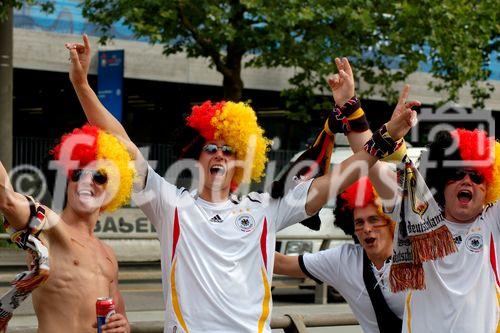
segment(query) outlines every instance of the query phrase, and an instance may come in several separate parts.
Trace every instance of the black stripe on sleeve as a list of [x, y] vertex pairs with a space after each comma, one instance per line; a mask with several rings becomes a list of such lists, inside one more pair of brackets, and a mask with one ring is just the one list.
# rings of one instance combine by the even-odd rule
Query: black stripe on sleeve
[[247, 198], [252, 202], [261, 203], [261, 201], [257, 199], [253, 198], [249, 195], [247, 195]]
[[305, 266], [303, 258], [303, 255], [299, 255], [298, 259], [299, 265], [303, 273], [305, 274], [319, 284], [322, 284], [323, 282], [314, 276], [309, 272]]

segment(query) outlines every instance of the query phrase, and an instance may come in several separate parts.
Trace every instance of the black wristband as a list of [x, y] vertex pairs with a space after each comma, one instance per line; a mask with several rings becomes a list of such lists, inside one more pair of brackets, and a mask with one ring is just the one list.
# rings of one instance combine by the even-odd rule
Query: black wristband
[[366, 116], [363, 114], [364, 115], [356, 119], [352, 120], [349, 121], [349, 126], [350, 124], [351, 131], [358, 132], [363, 132], [368, 130], [369, 129], [369, 125]]
[[387, 130], [386, 123], [380, 129], [373, 134], [371, 139], [366, 142], [364, 146], [364, 150], [371, 155], [379, 159], [381, 159], [390, 155], [396, 151], [403, 143], [404, 141], [401, 139], [397, 141], [391, 138]]
[[354, 96], [346, 102], [341, 106], [335, 105], [335, 109], [339, 109], [340, 114], [341, 113], [347, 118], [350, 116], [361, 107], [361, 105], [359, 99], [355, 96]]
[[368, 129], [368, 124], [363, 124], [363, 118], [366, 122], [366, 117], [361, 117], [354, 120], [349, 120], [348, 117], [358, 110], [361, 106], [359, 99], [355, 96], [350, 99], [342, 106], [335, 105], [327, 121], [329, 129], [334, 133], [342, 133], [347, 134], [352, 131], [361, 132]]

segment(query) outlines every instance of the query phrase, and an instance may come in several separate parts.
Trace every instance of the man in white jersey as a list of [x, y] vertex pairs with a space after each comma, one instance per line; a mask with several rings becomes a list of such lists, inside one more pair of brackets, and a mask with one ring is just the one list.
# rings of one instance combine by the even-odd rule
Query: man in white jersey
[[[426, 290], [410, 292], [407, 299], [403, 327], [403, 332], [496, 332], [499, 320], [497, 290], [499, 281], [497, 271], [498, 235], [500, 211], [497, 204], [488, 206], [486, 204], [496, 201], [500, 193], [498, 170], [499, 159], [490, 160], [490, 153], [500, 146], [487, 139], [485, 133], [459, 130], [453, 133], [453, 138], [460, 138], [457, 143], [458, 149], [452, 155], [448, 151], [453, 141], [449, 133], [442, 133], [430, 147], [429, 154], [424, 154], [420, 164], [422, 169], [426, 171], [426, 181], [429, 187], [434, 190], [436, 201], [443, 208], [446, 226], [451, 232], [459, 251], [444, 258], [423, 263]], [[335, 59], [340, 73], [329, 81], [335, 100], [342, 103], [354, 93], [354, 82], [351, 67], [346, 59]], [[370, 169], [370, 177], [382, 198], [391, 198], [393, 187], [390, 177], [380, 177], [383, 166], [380, 162]], [[369, 130], [356, 132], [352, 130], [346, 133], [353, 151], [357, 151], [362, 148], [363, 137], [371, 134]], [[449, 168], [443, 163], [448, 162], [473, 161], [463, 164], [461, 168]], [[473, 164], [477, 162], [486, 162], [487, 167], [478, 167]], [[418, 105], [418, 102], [410, 102], [405, 106]], [[350, 126], [351, 130], [357, 126]]]
[[[446, 225], [452, 234], [458, 251], [441, 259], [422, 263], [425, 273], [425, 290], [408, 292], [403, 325], [403, 332], [479, 332], [486, 333], [497, 332], [499, 319], [498, 289], [499, 285], [497, 263], [500, 235], [500, 208], [498, 203], [487, 205], [498, 198], [499, 190], [498, 157], [491, 155], [500, 147], [492, 138], [488, 138], [485, 132], [459, 129], [452, 132], [441, 132], [430, 146], [428, 154], [423, 154], [420, 169], [425, 168], [427, 185], [436, 191], [434, 197], [443, 210]], [[479, 166], [476, 162], [487, 162]]]
[[335, 224], [341, 228], [345, 233], [353, 236], [357, 244], [345, 244], [312, 254], [306, 254], [298, 256], [286, 256], [276, 252], [275, 258], [274, 273], [300, 277], [308, 276], [320, 283], [324, 282], [333, 287], [345, 298], [365, 333], [400, 333], [404, 309], [405, 293], [391, 293], [388, 280], [392, 251], [392, 241], [394, 233], [395, 222], [383, 213], [380, 201], [369, 180], [365, 177], [349, 187], [346, 191], [337, 197], [335, 213]]
[[332, 185], [342, 190], [356, 180], [360, 172], [344, 172], [358, 163], [369, 166], [401, 146], [398, 140], [408, 131], [416, 115], [410, 108], [383, 127], [367, 144], [366, 148], [332, 170], [332, 174], [343, 175], [333, 185], [327, 175], [301, 183], [289, 190], [283, 198], [273, 199], [267, 194], [251, 193], [240, 200], [230, 193], [242, 182], [259, 179], [263, 173], [269, 141], [263, 137], [263, 130], [257, 125], [255, 113], [249, 106], [242, 103], [222, 102], [213, 104], [208, 102], [194, 108], [186, 123], [195, 133], [183, 152], [185, 157], [191, 156], [196, 159], [201, 179], [197, 191], [190, 193], [169, 183], [150, 168], [130, 140], [121, 124], [102, 106], [87, 82], [90, 51], [88, 39], [84, 36], [84, 44], [67, 44], [71, 58], [70, 78], [90, 123], [96, 124], [124, 138], [132, 152], [136, 155], [138, 172], [136, 201], [158, 231], [162, 252], [163, 287], [166, 305], [165, 318], [165, 332], [270, 332], [270, 313], [272, 304], [270, 291], [276, 232], [317, 212], [329, 199]]

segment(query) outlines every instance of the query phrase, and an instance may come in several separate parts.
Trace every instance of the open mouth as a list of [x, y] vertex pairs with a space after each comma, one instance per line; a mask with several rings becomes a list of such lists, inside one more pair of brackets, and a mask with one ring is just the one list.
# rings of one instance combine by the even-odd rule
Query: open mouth
[[84, 190], [78, 190], [78, 192], [77, 193], [80, 198], [85, 199], [93, 198], [96, 195], [90, 190], [86, 189]]
[[364, 240], [367, 245], [373, 245], [376, 239], [372, 237], [369, 237]]
[[210, 174], [212, 175], [221, 176], [225, 174], [226, 169], [221, 165], [214, 165], [210, 167]]
[[472, 192], [468, 190], [462, 190], [458, 193], [457, 197], [459, 201], [461, 204], [465, 204], [469, 203], [472, 199]]

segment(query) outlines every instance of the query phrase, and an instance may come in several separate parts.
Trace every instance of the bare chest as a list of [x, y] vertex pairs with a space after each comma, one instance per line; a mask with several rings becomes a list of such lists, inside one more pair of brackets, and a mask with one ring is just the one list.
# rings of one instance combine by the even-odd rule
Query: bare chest
[[66, 289], [88, 291], [93, 291], [97, 292], [103, 296], [108, 296], [110, 285], [113, 281], [116, 271], [116, 265], [113, 261], [113, 258], [106, 248], [98, 241], [86, 242], [73, 238], [70, 239], [70, 247], [62, 249], [55, 246], [49, 247], [51, 267], [50, 277], [46, 284], [48, 288]]

